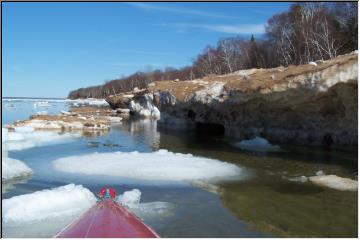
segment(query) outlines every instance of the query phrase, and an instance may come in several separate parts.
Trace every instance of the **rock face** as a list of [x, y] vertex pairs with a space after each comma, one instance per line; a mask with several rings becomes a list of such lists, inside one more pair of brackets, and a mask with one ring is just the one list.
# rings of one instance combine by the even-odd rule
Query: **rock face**
[[[155, 82], [148, 86], [146, 94], [153, 94], [153, 102], [159, 109], [161, 113], [159, 124], [164, 127], [192, 127], [207, 126], [211, 129], [217, 128], [226, 134], [245, 139], [261, 136], [273, 142], [288, 142], [304, 144], [345, 145], [357, 145], [357, 120], [358, 56], [356, 52], [340, 56], [334, 59], [313, 64], [265, 69], [252, 69], [239, 71], [231, 74], [219, 76], [210, 75], [201, 80], [183, 81], [167, 81]], [[115, 97], [106, 99], [112, 106], [116, 101]]]

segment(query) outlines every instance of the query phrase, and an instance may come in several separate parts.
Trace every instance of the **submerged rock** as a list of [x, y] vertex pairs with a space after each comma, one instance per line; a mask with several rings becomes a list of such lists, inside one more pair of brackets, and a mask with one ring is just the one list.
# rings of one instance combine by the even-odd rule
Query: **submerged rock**
[[255, 138], [248, 140], [243, 140], [239, 142], [234, 144], [237, 147], [244, 150], [254, 151], [269, 152], [276, 152], [281, 150], [279, 146], [270, 144], [266, 139], [259, 137], [255, 137]]
[[315, 184], [321, 186], [323, 186], [331, 188], [342, 191], [357, 191], [358, 187], [358, 182], [349, 178], [344, 178], [334, 175], [321, 175], [319, 176], [315, 176], [309, 177], [309, 180]]

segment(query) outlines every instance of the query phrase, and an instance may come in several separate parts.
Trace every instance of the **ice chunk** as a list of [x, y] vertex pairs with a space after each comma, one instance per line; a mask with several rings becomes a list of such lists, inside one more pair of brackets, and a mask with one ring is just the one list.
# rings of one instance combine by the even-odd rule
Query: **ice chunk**
[[21, 224], [25, 222], [42, 220], [47, 219], [51, 220], [52, 218], [62, 216], [78, 216], [96, 203], [96, 198], [93, 193], [92, 193], [81, 185], [71, 184], [47, 190], [38, 191], [33, 193], [23, 195], [15, 196], [9, 199], [2, 200], [3, 214], [3, 224]]
[[129, 208], [139, 217], [146, 219], [148, 218], [153, 220], [155, 218], [162, 218], [166, 217], [171, 216], [175, 208], [175, 204], [170, 203], [166, 202], [159, 202], [161, 201], [154, 202], [140, 203], [141, 197], [141, 191], [137, 189], [133, 189], [133, 190], [125, 192], [117, 197], [116, 201], [125, 206]]
[[342, 191], [357, 191], [358, 187], [358, 182], [349, 178], [344, 178], [334, 175], [323, 175], [319, 176], [313, 176], [309, 178], [310, 181], [317, 185], [323, 186], [331, 188]]
[[308, 177], [304, 176], [299, 176], [301, 177], [296, 177], [288, 179], [291, 181], [298, 182], [303, 182], [303, 183], [308, 181]]
[[6, 157], [2, 156], [2, 180], [4, 181], [8, 181], [12, 179], [17, 178], [25, 177], [32, 174], [33, 172], [26, 164], [19, 160]]
[[312, 61], [308, 63], [310, 64], [308, 65], [317, 66], [317, 63]]
[[243, 170], [236, 165], [209, 158], [201, 157], [197, 157], [190, 154], [173, 153], [166, 150], [161, 150], [156, 152], [148, 153], [115, 152], [111, 153], [96, 153], [85, 155], [62, 158], [58, 159], [53, 162], [54, 167], [59, 171], [74, 173], [91, 174], [118, 176], [137, 179], [152, 180], [184, 181], [188, 180], [209, 179], [227, 179], [235, 177], [239, 177], [243, 174]]
[[96, 203], [96, 197], [87, 189], [79, 185], [70, 184], [65, 186], [59, 187], [49, 190], [44, 190], [24, 195], [16, 196], [9, 199], [2, 200], [3, 234], [6, 237], [52, 237], [72, 221]]
[[234, 146], [244, 150], [256, 151], [267, 152], [274, 152], [279, 151], [281, 150], [279, 146], [270, 144], [266, 139], [259, 137], [255, 137], [255, 138], [248, 140], [243, 140], [239, 142], [234, 144]]
[[2, 146], [2, 178], [3, 182], [7, 182], [15, 180], [20, 178], [24, 178], [32, 174], [33, 172], [26, 164], [19, 160], [10, 158], [8, 156], [7, 148], [6, 146]]
[[118, 196], [117, 201], [124, 205], [129, 207], [133, 207], [139, 204], [140, 202], [141, 197], [141, 193], [140, 190], [136, 189], [134, 189], [130, 191], [125, 191], [123, 194]]

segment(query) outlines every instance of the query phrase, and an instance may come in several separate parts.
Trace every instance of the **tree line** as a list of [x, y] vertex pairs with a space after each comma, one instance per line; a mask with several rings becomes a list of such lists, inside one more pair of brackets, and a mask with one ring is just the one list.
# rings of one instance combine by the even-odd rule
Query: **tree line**
[[311, 61], [332, 59], [339, 55], [347, 53], [357, 49], [358, 42], [357, 29], [357, 10], [358, 6], [357, 2], [308, 2], [292, 4], [288, 11], [274, 15], [268, 21], [265, 27], [265, 34], [257, 39], [253, 36], [246, 38], [239, 36], [224, 38], [219, 40], [216, 46], [207, 46], [193, 61], [192, 65], [178, 69], [168, 67], [163, 70], [158, 69], [153, 71], [137, 72], [129, 76], [107, 82], [103, 85], [77, 89], [69, 93], [69, 98], [103, 98], [109, 95], [132, 90], [136, 87], [143, 88], [153, 81], [174, 80], [190, 80], [203, 77], [212, 74], [225, 74], [244, 69], [255, 68], [268, 68], [272, 67], [305, 64]]

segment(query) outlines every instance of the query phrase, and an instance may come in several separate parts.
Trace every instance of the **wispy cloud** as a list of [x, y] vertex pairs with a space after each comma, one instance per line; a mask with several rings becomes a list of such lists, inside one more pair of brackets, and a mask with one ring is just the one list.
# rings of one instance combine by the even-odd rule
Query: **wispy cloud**
[[248, 24], [226, 25], [219, 25], [203, 24], [181, 23], [178, 23], [174, 24], [162, 24], [162, 26], [165, 26], [177, 28], [177, 32], [178, 31], [184, 32], [186, 29], [193, 28], [197, 28], [204, 29], [210, 31], [225, 33], [234, 34], [261, 34], [265, 32], [265, 28], [264, 24]]
[[239, 19], [239, 17], [234, 16], [230, 16], [226, 14], [224, 14], [212, 12], [197, 10], [187, 9], [175, 7], [163, 6], [138, 2], [132, 2], [130, 3], [126, 3], [128, 4], [137, 8], [138, 8], [146, 10], [151, 11], [151, 10], [160, 11], [178, 14], [188, 15], [192, 15], [205, 17], [214, 18], [235, 19]]

